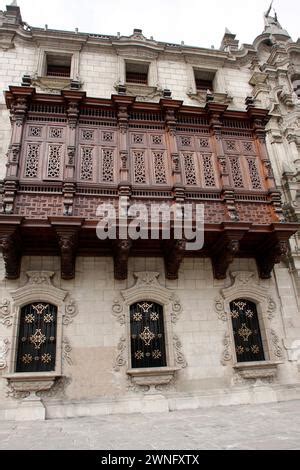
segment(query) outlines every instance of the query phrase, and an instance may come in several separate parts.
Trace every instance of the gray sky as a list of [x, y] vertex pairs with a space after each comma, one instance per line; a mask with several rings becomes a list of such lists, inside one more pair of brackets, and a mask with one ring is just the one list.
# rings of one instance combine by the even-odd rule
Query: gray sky
[[[236, 34], [241, 43], [252, 43], [255, 37], [262, 32], [264, 26], [263, 21], [263, 14], [268, 8], [270, 0], [122, 0], [18, 0], [22, 15], [24, 21], [33, 26], [43, 26], [47, 23], [49, 28], [57, 29], [74, 30], [77, 26], [81, 32], [86, 32], [106, 34], [115, 34], [119, 31], [122, 35], [131, 35], [133, 28], [141, 28], [147, 37], [153, 36], [157, 40], [179, 43], [183, 40], [188, 45], [208, 47], [212, 46], [219, 47], [225, 28], [228, 27], [231, 32]], [[295, 42], [300, 36], [300, 0], [274, 0], [274, 5], [280, 23], [289, 33]], [[0, 0], [0, 9], [4, 10], [6, 4], [11, 4], [11, 0], [4, 1]]]

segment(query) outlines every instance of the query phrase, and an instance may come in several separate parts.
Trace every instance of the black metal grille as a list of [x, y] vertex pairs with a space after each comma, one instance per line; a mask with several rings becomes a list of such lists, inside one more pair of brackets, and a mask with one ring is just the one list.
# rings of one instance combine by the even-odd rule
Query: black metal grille
[[244, 299], [236, 299], [230, 303], [230, 307], [231, 313], [236, 354], [238, 362], [261, 361], [265, 359], [263, 348], [261, 335], [258, 318], [256, 305], [254, 303]]
[[166, 366], [165, 340], [164, 331], [163, 309], [161, 305], [148, 301], [142, 301], [132, 305], [130, 309], [131, 343], [131, 350], [132, 368], [158, 367]]
[[25, 305], [21, 310], [19, 333], [18, 348], [16, 370], [18, 372], [34, 372], [51, 371], [55, 370], [56, 342], [57, 307], [51, 304], [40, 302]]

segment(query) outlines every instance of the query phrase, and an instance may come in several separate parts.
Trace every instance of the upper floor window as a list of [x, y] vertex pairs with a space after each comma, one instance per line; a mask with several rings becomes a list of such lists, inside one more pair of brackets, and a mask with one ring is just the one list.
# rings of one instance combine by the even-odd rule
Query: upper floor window
[[126, 62], [125, 67], [126, 65], [126, 83], [131, 84], [142, 84], [146, 85], [148, 84], [148, 80], [149, 64], [147, 63], [142, 63]]
[[166, 356], [165, 339], [164, 326], [163, 309], [161, 305], [150, 301], [140, 301], [130, 306], [130, 324], [131, 346], [131, 356], [132, 368], [137, 368], [160, 367], [166, 366]]
[[230, 302], [230, 307], [232, 322], [233, 332], [237, 362], [261, 361], [265, 360], [265, 356], [264, 351], [257, 311], [255, 303], [245, 299], [240, 298]]
[[206, 91], [208, 90], [212, 92], [213, 90], [213, 82], [215, 74], [213, 72], [196, 69], [194, 69], [195, 82], [197, 91]]
[[71, 66], [72, 56], [70, 55], [57, 55], [47, 54], [46, 57], [46, 75], [50, 77], [58, 77], [69, 78], [71, 74]]
[[43, 302], [37, 302], [23, 306], [21, 310], [19, 330], [18, 341], [18, 347], [16, 365], [16, 372], [42, 372], [55, 370], [56, 354], [56, 336], [57, 314], [57, 307], [51, 304]]

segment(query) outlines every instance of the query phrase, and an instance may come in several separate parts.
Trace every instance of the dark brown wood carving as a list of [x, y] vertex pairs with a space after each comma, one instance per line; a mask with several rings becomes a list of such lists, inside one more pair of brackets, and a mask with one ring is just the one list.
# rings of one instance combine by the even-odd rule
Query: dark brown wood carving
[[16, 230], [13, 232], [0, 235], [0, 245], [2, 249], [2, 253], [5, 265], [5, 277], [8, 279], [16, 279], [20, 276], [21, 253], [21, 240], [19, 232]]
[[288, 248], [288, 240], [274, 240], [276, 241], [270, 242], [269, 246], [265, 246], [264, 250], [261, 250], [256, 257], [257, 264], [260, 278], [267, 279], [271, 278], [271, 274], [275, 264], [279, 263], [287, 256]]
[[170, 280], [174, 280], [178, 279], [178, 271], [185, 254], [186, 242], [185, 240], [167, 240], [169, 241], [164, 241], [162, 245], [165, 265], [165, 272], [166, 278]]
[[[267, 110], [248, 105], [246, 112], [227, 109], [227, 105], [214, 102], [213, 96], [205, 107], [187, 106], [180, 101], [165, 97], [156, 103], [137, 101], [134, 96], [112, 95], [110, 99], [88, 97], [84, 91], [65, 90], [58, 94], [36, 93], [35, 87], [11, 87], [5, 93], [6, 103], [11, 115], [12, 129], [2, 201], [0, 193], [0, 231], [7, 278], [18, 277], [21, 249], [15, 231], [17, 226], [22, 245], [22, 254], [30, 256], [61, 256], [61, 274], [64, 279], [72, 279], [75, 274], [75, 256], [114, 256], [115, 279], [126, 279], [129, 256], [164, 256], [167, 279], [176, 279], [183, 256], [211, 257], [215, 278], [223, 279], [234, 256], [256, 258], [261, 277], [269, 277], [275, 263], [283, 257], [289, 237], [296, 232], [300, 225], [285, 222], [279, 190], [276, 187], [265, 142], [265, 126], [269, 118]], [[118, 212], [120, 197], [126, 197], [127, 205], [144, 204], [150, 215], [152, 204], [162, 203], [171, 207], [175, 202], [193, 205], [193, 215], [197, 204], [204, 206], [205, 222], [204, 247], [200, 250], [189, 253], [183, 240], [139, 239], [132, 244], [129, 240], [99, 240], [96, 234], [98, 206], [108, 203]]]
[[114, 240], [112, 244], [113, 248], [114, 268], [114, 276], [116, 280], [126, 280], [128, 273], [128, 263], [129, 253], [132, 246], [132, 240]]

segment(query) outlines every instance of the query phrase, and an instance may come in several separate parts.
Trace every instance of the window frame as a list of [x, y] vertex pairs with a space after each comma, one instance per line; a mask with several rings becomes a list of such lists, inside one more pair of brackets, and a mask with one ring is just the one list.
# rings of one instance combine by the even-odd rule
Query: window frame
[[[226, 327], [224, 332], [225, 336], [223, 341], [224, 349], [221, 365], [231, 365], [233, 369], [240, 370], [255, 370], [247, 378], [254, 378], [256, 373], [256, 378], [263, 377], [266, 369], [273, 366], [273, 375], [277, 374], [277, 366], [282, 363], [285, 356], [283, 348], [281, 345], [282, 329], [280, 318], [276, 313], [277, 307], [275, 302], [271, 296], [268, 288], [259, 284], [255, 273], [251, 271], [237, 271], [230, 272], [231, 282], [230, 286], [220, 290], [220, 296], [215, 299], [215, 308], [218, 315], [219, 319], [225, 322]], [[230, 303], [235, 300], [243, 298], [250, 301], [256, 305], [265, 358], [264, 361], [237, 362], [231, 315]]]
[[[14, 318], [10, 353], [8, 359], [8, 376], [11, 378], [15, 377], [21, 379], [22, 377], [26, 378], [43, 377], [57, 377], [62, 375], [62, 349], [63, 317], [65, 314], [65, 299], [68, 293], [67, 292], [53, 286], [51, 282], [54, 272], [43, 271], [39, 272], [33, 271], [26, 272], [28, 279], [28, 284], [10, 293], [13, 300], [12, 307], [12, 313]], [[53, 371], [37, 372], [16, 372], [16, 368], [18, 348], [21, 310], [26, 305], [39, 302], [52, 303], [57, 309], [56, 344], [56, 357], [55, 368]], [[40, 283], [31, 280], [37, 278], [45, 280]]]
[[[38, 61], [37, 66], [37, 76], [48, 80], [61, 81], [65, 81], [78, 80], [79, 76], [79, 64], [80, 52], [72, 49], [53, 48], [51, 47], [41, 46], [39, 49]], [[70, 75], [69, 77], [63, 77], [47, 76], [47, 55], [57, 55], [65, 57], [66, 56], [71, 56]]]
[[[176, 371], [187, 366], [183, 353], [179, 351], [182, 345], [173, 327], [177, 320], [182, 308], [180, 302], [174, 292], [160, 285], [158, 281], [159, 272], [142, 271], [133, 273], [136, 280], [135, 285], [128, 289], [121, 291], [121, 299], [115, 300], [112, 307], [113, 315], [115, 315], [125, 330], [122, 336], [118, 348], [122, 353], [117, 355], [116, 365], [113, 370], [119, 371], [122, 364], [127, 368], [126, 372], [131, 378], [136, 385], [147, 386], [165, 385], [171, 381], [174, 376]], [[166, 358], [166, 366], [159, 367], [139, 368], [132, 368], [131, 357], [131, 349], [130, 306], [138, 302], [142, 302], [145, 298], [149, 302], [153, 302], [162, 306], [163, 312]]]

